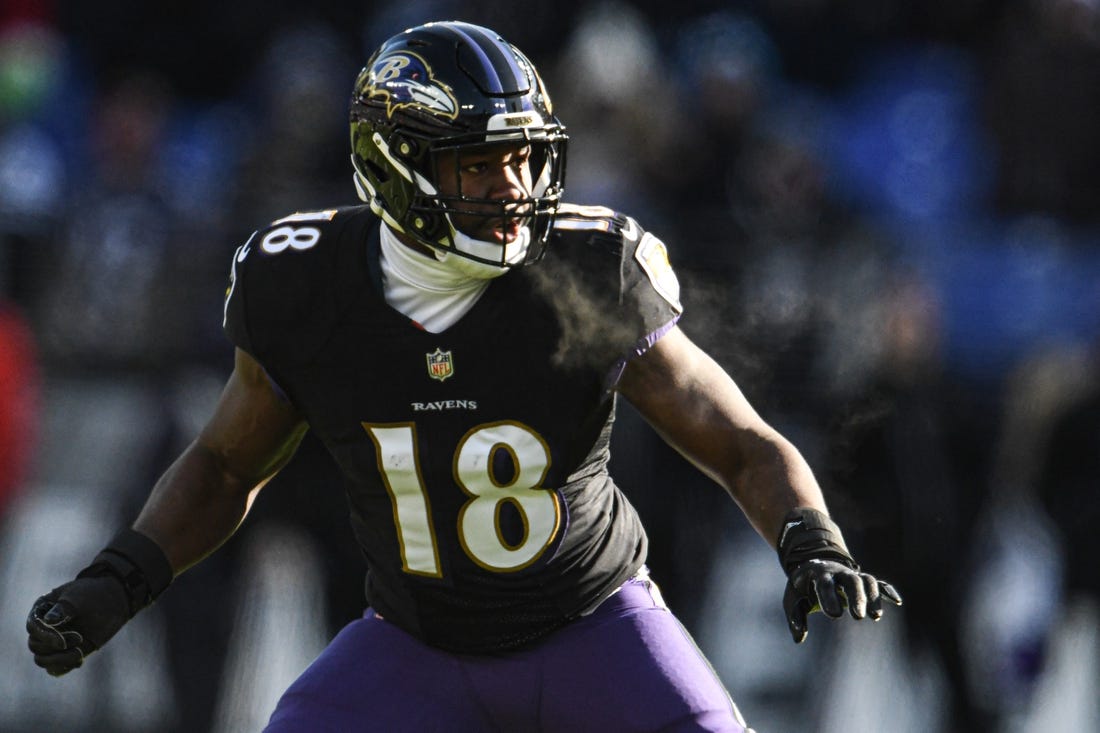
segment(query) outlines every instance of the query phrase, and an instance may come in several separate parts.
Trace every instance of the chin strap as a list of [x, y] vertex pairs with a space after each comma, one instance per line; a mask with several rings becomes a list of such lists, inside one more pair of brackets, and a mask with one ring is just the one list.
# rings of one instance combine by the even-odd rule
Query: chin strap
[[462, 253], [488, 259], [498, 258], [502, 245], [475, 239], [456, 230], [451, 225], [453, 249], [438, 250], [437, 259], [443, 264], [473, 279], [484, 280], [495, 278], [505, 274], [514, 266], [521, 263], [525, 258], [530, 242], [530, 231], [528, 227], [521, 228], [519, 237], [515, 241], [504, 246], [505, 262], [512, 266], [497, 265], [472, 259]]

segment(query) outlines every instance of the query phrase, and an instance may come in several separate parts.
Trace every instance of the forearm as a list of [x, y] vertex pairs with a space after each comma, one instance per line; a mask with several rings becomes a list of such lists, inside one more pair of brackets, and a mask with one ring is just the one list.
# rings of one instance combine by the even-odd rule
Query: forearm
[[620, 381], [619, 390], [635, 406], [664, 439], [694, 465], [726, 489], [761, 536], [774, 547], [785, 515], [791, 510], [801, 506], [826, 511], [822, 493], [810, 467], [795, 446], [772, 427], [754, 410], [731, 377], [708, 355], [696, 348], [678, 329], [670, 332], [644, 357], [631, 362]]
[[158, 481], [133, 527], [156, 542], [164, 552], [176, 575], [195, 564], [227, 540], [244, 519], [256, 492], [290, 460], [308, 427], [289, 403], [274, 391], [264, 369], [250, 356], [239, 349], [235, 353], [235, 366], [214, 412], [200, 434]]
[[153, 539], [165, 553], [176, 575], [198, 562], [228, 539], [244, 519], [255, 494], [263, 482], [244, 480], [228, 472], [217, 455], [199, 442], [191, 444], [160, 478], [132, 528]]
[[796, 447], [773, 429], [762, 434], [754, 433], [742, 438], [744, 459], [723, 483], [758, 533], [771, 545], [775, 547], [784, 517], [794, 508], [805, 507], [827, 513], [823, 495], [810, 467]]
[[685, 421], [677, 430], [678, 439], [661, 431], [666, 440], [699, 469], [724, 488], [737, 504], [757, 532], [774, 548], [785, 516], [794, 508], [806, 507], [827, 513], [822, 492], [810, 467], [798, 449], [787, 439], [762, 421], [756, 420], [748, 426], [734, 424], [726, 413], [713, 407], [715, 403], [707, 399], [698, 399], [690, 420]]

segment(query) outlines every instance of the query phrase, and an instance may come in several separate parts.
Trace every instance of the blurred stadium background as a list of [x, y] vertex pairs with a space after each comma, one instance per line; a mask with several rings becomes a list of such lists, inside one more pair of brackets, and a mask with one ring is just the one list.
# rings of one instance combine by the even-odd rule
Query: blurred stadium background
[[650, 525], [653, 572], [758, 731], [1100, 731], [1100, 617], [1093, 535], [1100, 512], [1100, 5], [1094, 0], [791, 0], [513, 3], [453, 0], [145, 3], [134, 0], [0, 2], [0, 719], [1, 730], [237, 732], [259, 729], [278, 694], [341, 625], [361, 612], [361, 563], [347, 531], [339, 480], [312, 441], [261, 498], [242, 530], [215, 558], [188, 573], [79, 672], [56, 681], [35, 668], [24, 647], [23, 618], [36, 595], [70, 578], [120, 523], [133, 518], [153, 480], [197, 430], [231, 365], [231, 349], [220, 333], [220, 307], [230, 255], [255, 227], [293, 211], [355, 202], [347, 150], [346, 102], [355, 74], [378, 41], [427, 19], [457, 18], [490, 25], [525, 50], [540, 69], [571, 132], [568, 199], [620, 207], [666, 240], [687, 292], [686, 331], [717, 354], [765, 416], [794, 439], [812, 461], [858, 558], [902, 589], [907, 606], [876, 625], [814, 622], [805, 647], [791, 646], [780, 613], [783, 579], [773, 556], [720, 493], [659, 443], [624, 406], [615, 457], [617, 476]]

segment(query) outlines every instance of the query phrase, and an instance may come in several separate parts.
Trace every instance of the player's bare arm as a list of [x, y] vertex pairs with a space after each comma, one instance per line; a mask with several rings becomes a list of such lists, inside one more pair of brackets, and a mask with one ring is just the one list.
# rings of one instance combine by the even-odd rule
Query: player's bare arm
[[133, 528], [122, 530], [76, 579], [37, 599], [27, 619], [28, 644], [37, 664], [56, 677], [81, 666], [85, 657], [103, 646], [130, 618], [153, 601], [168, 585], [174, 576], [200, 560], [228, 538], [244, 518], [255, 493], [287, 462], [306, 431], [305, 422], [277, 394], [260, 365], [243, 351], [237, 349], [234, 368], [213, 415], [201, 433], [159, 480]]
[[227, 539], [243, 520], [257, 492], [289, 460], [307, 430], [307, 425], [290, 404], [276, 392], [262, 367], [246, 352], [236, 349], [235, 365], [212, 416], [196, 439], [161, 477], [134, 525], [135, 529], [154, 540], [163, 550], [177, 574], [196, 563]]
[[617, 389], [637, 409], [662, 438], [730, 493], [763, 538], [774, 546], [785, 514], [794, 507], [803, 506], [825, 511], [824, 499], [809, 466], [794, 446], [760, 417], [728, 374], [678, 328], [674, 328], [641, 357], [629, 361]]
[[789, 578], [783, 604], [792, 636], [797, 643], [806, 638], [808, 613], [819, 609], [832, 618], [841, 616], [846, 606], [854, 618], [881, 618], [883, 600], [900, 605], [901, 598], [891, 586], [860, 570], [846, 548], [838, 527], [829, 519], [822, 493], [807, 463], [796, 448], [757, 414], [729, 375], [678, 328], [673, 328], [643, 355], [629, 362], [618, 384], [618, 392], [630, 401], [663, 439], [729, 492], [761, 536], [779, 551], [781, 563]]

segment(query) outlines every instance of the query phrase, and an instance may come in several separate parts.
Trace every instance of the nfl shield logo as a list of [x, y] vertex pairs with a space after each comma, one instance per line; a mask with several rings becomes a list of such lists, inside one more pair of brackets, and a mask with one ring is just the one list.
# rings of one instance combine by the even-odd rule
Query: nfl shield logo
[[430, 377], [437, 380], [442, 381], [453, 375], [454, 371], [452, 355], [452, 351], [443, 351], [438, 348], [434, 352], [426, 354], [427, 368]]

